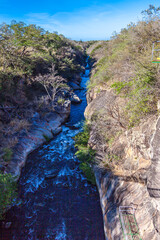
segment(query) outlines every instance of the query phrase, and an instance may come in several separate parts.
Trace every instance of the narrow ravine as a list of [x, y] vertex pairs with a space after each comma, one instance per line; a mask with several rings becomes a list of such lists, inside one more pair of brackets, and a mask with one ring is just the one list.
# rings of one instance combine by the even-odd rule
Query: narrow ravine
[[104, 240], [103, 221], [98, 192], [96, 187], [89, 184], [79, 168], [79, 162], [75, 155], [74, 141], [73, 138], [76, 134], [82, 130], [82, 123], [84, 119], [84, 111], [87, 105], [86, 98], [86, 83], [89, 79], [89, 73], [88, 64], [87, 64], [85, 73], [82, 77], [81, 87], [84, 89], [75, 91], [76, 94], [82, 99], [82, 103], [77, 105], [72, 105], [70, 117], [67, 123], [62, 128], [62, 132], [51, 141], [29, 155], [25, 166], [22, 170], [21, 176], [18, 185], [19, 198], [22, 200], [20, 205], [12, 207], [12, 209], [6, 214], [6, 222], [12, 222], [10, 229], [3, 229], [1, 233], [1, 240], [38, 240], [42, 239], [51, 240]]

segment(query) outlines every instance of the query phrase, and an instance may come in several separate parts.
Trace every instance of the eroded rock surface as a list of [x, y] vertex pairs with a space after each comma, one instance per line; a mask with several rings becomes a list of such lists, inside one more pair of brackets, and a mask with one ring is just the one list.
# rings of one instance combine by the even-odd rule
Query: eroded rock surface
[[70, 113], [70, 102], [71, 101], [67, 100], [64, 105], [63, 107], [59, 107], [56, 112], [48, 113], [43, 120], [39, 120], [38, 115], [35, 120], [34, 118], [33, 124], [30, 130], [20, 136], [18, 143], [15, 147], [14, 150], [14, 154], [7, 168], [6, 172], [11, 174], [17, 179], [19, 178], [21, 173], [21, 169], [24, 165], [28, 154], [36, 149], [46, 141], [53, 138], [56, 135], [60, 132], [61, 132], [61, 125], [68, 117]]

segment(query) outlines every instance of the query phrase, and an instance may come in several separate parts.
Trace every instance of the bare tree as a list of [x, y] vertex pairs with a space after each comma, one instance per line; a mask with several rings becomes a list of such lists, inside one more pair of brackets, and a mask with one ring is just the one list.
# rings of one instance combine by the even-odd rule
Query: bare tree
[[115, 104], [116, 105], [111, 104], [113, 105], [109, 104], [109, 106], [107, 108], [107, 112], [110, 117], [114, 119], [119, 126], [125, 129], [127, 128], [125, 127], [122, 119], [123, 117], [121, 112], [120, 114], [120, 111], [119, 106]]
[[62, 87], [66, 87], [67, 85], [65, 84], [66, 80], [60, 76], [58, 74], [57, 76], [57, 71], [55, 69], [55, 65], [52, 65], [51, 70], [50, 68], [50, 73], [43, 75], [40, 74], [33, 80], [41, 84], [45, 89], [50, 100], [53, 101], [55, 100], [55, 97], [57, 93], [61, 91]]

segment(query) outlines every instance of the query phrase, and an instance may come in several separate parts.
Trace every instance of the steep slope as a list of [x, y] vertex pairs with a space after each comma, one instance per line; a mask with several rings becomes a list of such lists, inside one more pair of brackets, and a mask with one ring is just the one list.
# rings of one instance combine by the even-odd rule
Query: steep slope
[[[142, 240], [160, 239], [160, 231], [159, 224], [160, 220], [159, 181], [160, 174], [159, 169], [160, 160], [159, 155], [159, 85], [160, 67], [151, 62], [151, 57], [152, 41], [159, 39], [160, 22], [159, 18], [152, 17], [148, 20], [140, 21], [137, 25], [131, 24], [119, 34], [115, 35], [110, 41], [96, 43], [95, 48], [87, 49], [91, 57], [92, 70], [91, 81], [88, 87], [88, 105], [85, 112], [86, 121], [91, 125], [90, 137], [88, 145], [96, 150], [96, 162], [94, 169], [97, 183], [99, 190], [104, 220], [105, 231], [107, 239], [123, 239], [125, 234], [130, 240], [129, 232], [133, 234], [134, 239], [144, 239]], [[121, 213], [126, 213], [127, 219], [120, 218]], [[119, 207], [126, 206], [125, 212], [121, 212]], [[127, 227], [129, 222], [131, 230]]]

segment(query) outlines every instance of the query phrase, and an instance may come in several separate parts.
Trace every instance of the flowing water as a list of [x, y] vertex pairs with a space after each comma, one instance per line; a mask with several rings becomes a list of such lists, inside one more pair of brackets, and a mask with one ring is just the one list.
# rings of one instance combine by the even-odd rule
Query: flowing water
[[85, 88], [74, 92], [82, 99], [82, 103], [77, 105], [72, 104], [70, 117], [67, 123], [61, 128], [63, 128], [62, 132], [51, 141], [35, 151], [28, 156], [26, 164], [22, 171], [21, 177], [19, 181], [19, 196], [22, 200], [22, 203], [18, 206], [14, 206], [7, 214], [7, 222], [12, 221], [12, 224], [10, 228], [1, 232], [1, 239], [4, 240], [104, 240], [103, 222], [98, 193], [97, 188], [89, 184], [79, 168], [79, 162], [75, 155], [74, 141], [73, 137], [82, 130], [82, 122], [84, 119], [84, 111], [87, 104], [86, 101], [86, 83], [89, 79], [89, 70], [87, 67], [85, 73], [82, 77], [81, 87]]

